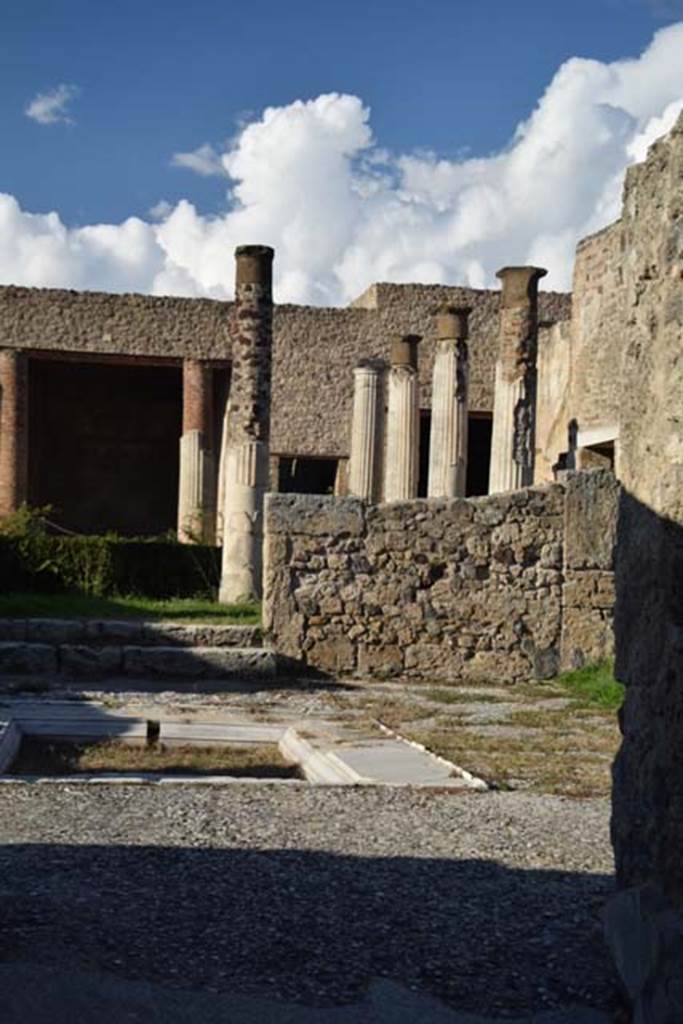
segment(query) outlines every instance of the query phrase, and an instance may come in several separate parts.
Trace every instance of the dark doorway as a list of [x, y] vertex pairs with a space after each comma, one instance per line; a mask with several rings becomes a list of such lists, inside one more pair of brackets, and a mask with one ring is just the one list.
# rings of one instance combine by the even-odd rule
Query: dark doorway
[[287, 456], [280, 456], [278, 467], [278, 492], [286, 493], [334, 494], [338, 463], [338, 459], [334, 458]]
[[478, 496], [488, 494], [490, 458], [491, 454], [492, 422], [492, 414], [475, 412], [468, 416], [468, 457], [466, 487], [466, 496]]
[[419, 437], [419, 463], [418, 486], [418, 497], [428, 497], [429, 454], [431, 434], [431, 410], [423, 410], [420, 410]]
[[29, 383], [29, 502], [35, 506], [53, 505], [55, 522], [71, 530], [87, 533], [115, 531], [124, 535], [155, 535], [176, 527], [179, 450], [182, 416], [182, 380], [180, 368], [31, 360]]

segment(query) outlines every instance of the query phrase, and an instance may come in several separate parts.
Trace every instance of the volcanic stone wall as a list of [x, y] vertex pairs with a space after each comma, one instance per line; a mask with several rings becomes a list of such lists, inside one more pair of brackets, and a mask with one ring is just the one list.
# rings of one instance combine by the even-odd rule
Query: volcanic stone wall
[[621, 363], [620, 472], [624, 490], [620, 503], [616, 557], [616, 673], [626, 684], [626, 700], [621, 716], [623, 743], [614, 768], [612, 831], [619, 885], [625, 888], [607, 910], [607, 934], [639, 1020], [683, 1021], [683, 654], [683, 114], [671, 134], [651, 148], [646, 162], [628, 170], [622, 219]]
[[[571, 510], [566, 509], [568, 491], [562, 483], [477, 499], [421, 500], [372, 506], [355, 500], [271, 494], [266, 509], [265, 625], [280, 655], [330, 673], [385, 677], [401, 675], [426, 679], [515, 681], [553, 676], [559, 670], [562, 645], [579, 664], [607, 651], [603, 631], [609, 599], [607, 543], [599, 569], [592, 553], [582, 558], [578, 540], [584, 515], [593, 515], [609, 529], [615, 506], [615, 486], [610, 473], [579, 474], [570, 484]], [[566, 520], [571, 521], [573, 561], [571, 613], [563, 630]], [[590, 612], [582, 619], [573, 612], [581, 585], [594, 597]], [[597, 610], [600, 629], [590, 615]]]

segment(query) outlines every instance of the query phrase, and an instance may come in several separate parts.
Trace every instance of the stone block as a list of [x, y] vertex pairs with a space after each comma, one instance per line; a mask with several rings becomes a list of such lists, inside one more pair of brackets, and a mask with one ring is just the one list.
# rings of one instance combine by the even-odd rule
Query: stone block
[[26, 639], [26, 619], [0, 619], [0, 642], [24, 642]]
[[333, 674], [341, 674], [351, 672], [356, 668], [356, 658], [355, 647], [347, 636], [322, 639], [314, 642], [307, 652], [306, 660], [309, 665], [319, 670]]
[[620, 485], [609, 469], [574, 474], [568, 478], [566, 488], [565, 511], [565, 564], [568, 569], [578, 569], [589, 568], [609, 571], [613, 569], [618, 505], [620, 490]]
[[138, 622], [119, 620], [89, 620], [84, 623], [85, 642], [90, 645], [125, 644], [140, 642], [144, 628], [142, 623]]
[[255, 676], [273, 676], [275, 671], [275, 658], [273, 652], [266, 648], [192, 648], [149, 646], [128, 646], [123, 648], [123, 674], [130, 677], [165, 677], [179, 679], [194, 679], [205, 677], [216, 679]]
[[26, 626], [26, 640], [30, 643], [49, 644], [78, 643], [86, 638], [85, 622], [78, 620], [56, 619], [28, 619]]
[[384, 678], [400, 675], [403, 669], [403, 655], [399, 646], [383, 644], [379, 646], [360, 644], [358, 652], [358, 672], [362, 675]]
[[0, 674], [10, 675], [39, 674], [55, 674], [58, 668], [56, 647], [48, 644], [32, 643], [17, 643], [8, 642], [0, 644]]
[[122, 648], [111, 644], [103, 647], [95, 647], [83, 645], [60, 645], [59, 650], [60, 673], [71, 678], [100, 679], [120, 673], [123, 662]]

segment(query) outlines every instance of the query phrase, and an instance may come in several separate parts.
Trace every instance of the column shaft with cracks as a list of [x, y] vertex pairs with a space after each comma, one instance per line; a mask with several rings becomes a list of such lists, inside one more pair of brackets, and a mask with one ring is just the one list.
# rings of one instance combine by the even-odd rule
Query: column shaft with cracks
[[416, 498], [418, 491], [419, 461], [419, 383], [417, 365], [417, 346], [421, 337], [414, 335], [407, 335], [394, 340], [391, 351], [391, 365], [388, 376], [388, 398], [384, 501], [396, 501]]
[[489, 486], [489, 493], [503, 492], [531, 485], [533, 481], [535, 438], [538, 280], [547, 273], [542, 267], [505, 267], [496, 274], [502, 281], [500, 320], [500, 345], [495, 375], [494, 409]]
[[349, 473], [349, 494], [370, 502], [381, 500], [382, 464], [385, 413], [384, 398], [385, 364], [377, 360], [364, 360], [354, 370], [354, 396]]
[[432, 403], [428, 489], [428, 497], [461, 497], [465, 495], [467, 467], [469, 366], [467, 345], [469, 308], [445, 307], [439, 314], [437, 320], [437, 339], [433, 372]]
[[263, 505], [265, 493], [268, 487], [272, 333], [272, 270], [273, 250], [266, 246], [243, 246], [236, 249], [236, 282], [233, 315], [233, 359], [223, 472], [224, 486], [222, 571], [219, 599], [222, 603], [259, 599], [262, 591]]

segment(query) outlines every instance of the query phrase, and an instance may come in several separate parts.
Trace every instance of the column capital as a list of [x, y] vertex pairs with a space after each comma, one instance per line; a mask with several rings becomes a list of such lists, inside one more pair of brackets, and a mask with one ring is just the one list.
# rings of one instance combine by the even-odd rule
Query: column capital
[[502, 281], [502, 292], [501, 303], [503, 307], [514, 307], [534, 305], [537, 299], [538, 281], [548, 273], [546, 269], [533, 266], [509, 266], [500, 269], [495, 275]]
[[386, 369], [386, 363], [384, 360], [371, 358], [366, 358], [359, 361], [354, 368], [354, 374], [363, 375], [361, 374], [373, 375], [377, 375]]
[[235, 248], [236, 272], [236, 285], [255, 284], [262, 285], [270, 288], [272, 284], [272, 266], [274, 255], [274, 248], [264, 245], [242, 245]]
[[466, 340], [468, 336], [468, 321], [472, 308], [467, 306], [446, 305], [437, 310], [436, 323], [436, 334], [437, 340]]
[[421, 340], [421, 336], [413, 334], [395, 336], [392, 340], [390, 358], [392, 367], [404, 366], [417, 369], [418, 363], [418, 345]]

